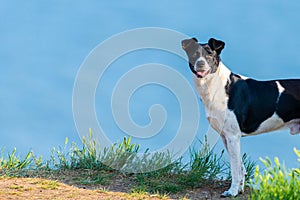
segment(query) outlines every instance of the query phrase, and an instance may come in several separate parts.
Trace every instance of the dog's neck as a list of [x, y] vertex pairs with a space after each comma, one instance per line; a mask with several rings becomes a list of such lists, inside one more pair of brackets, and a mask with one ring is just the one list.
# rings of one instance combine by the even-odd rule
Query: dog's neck
[[[194, 81], [196, 88], [197, 91], [202, 100], [204, 105], [205, 105], [206, 109], [210, 109], [212, 105], [216, 109], [221, 110], [226, 109], [226, 102], [224, 102], [228, 99], [225, 91], [225, 87], [231, 73], [231, 71], [220, 61], [218, 68], [216, 72], [212, 74], [210, 74], [203, 78], [199, 78], [194, 75]], [[224, 99], [221, 102], [220, 99]]]

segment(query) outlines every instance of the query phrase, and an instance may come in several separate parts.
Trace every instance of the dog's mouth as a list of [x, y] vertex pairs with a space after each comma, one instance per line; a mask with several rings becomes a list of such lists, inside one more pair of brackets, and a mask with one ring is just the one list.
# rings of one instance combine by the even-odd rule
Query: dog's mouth
[[202, 78], [206, 76], [208, 73], [209, 75], [210, 70], [209, 69], [207, 70], [197, 70], [196, 72], [198, 76]]
[[209, 74], [210, 70], [210, 67], [208, 67], [208, 63], [204, 59], [200, 57], [200, 58], [197, 59], [195, 65], [195, 70], [197, 74], [198, 77], [202, 78]]

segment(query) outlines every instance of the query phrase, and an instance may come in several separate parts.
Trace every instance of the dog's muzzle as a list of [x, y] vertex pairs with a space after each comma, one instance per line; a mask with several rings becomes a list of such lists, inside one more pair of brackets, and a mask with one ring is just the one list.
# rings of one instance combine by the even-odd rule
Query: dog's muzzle
[[202, 78], [206, 76], [210, 71], [210, 67], [209, 69], [207, 62], [202, 58], [199, 58], [195, 63], [194, 68], [196, 69], [194, 69], [199, 77]]

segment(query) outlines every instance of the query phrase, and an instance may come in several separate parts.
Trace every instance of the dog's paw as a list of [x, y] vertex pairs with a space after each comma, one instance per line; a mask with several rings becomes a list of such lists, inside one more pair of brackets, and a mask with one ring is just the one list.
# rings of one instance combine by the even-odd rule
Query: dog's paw
[[238, 194], [233, 194], [233, 193], [229, 191], [226, 191], [221, 194], [221, 198], [232, 197], [236, 197], [237, 195]]
[[243, 194], [244, 192], [244, 188], [245, 188], [244, 184], [245, 182], [245, 178], [243, 178], [243, 179], [240, 183], [238, 192], [239, 194]]
[[245, 193], [244, 192], [244, 187], [242, 188], [240, 188], [238, 193], [241, 194]]

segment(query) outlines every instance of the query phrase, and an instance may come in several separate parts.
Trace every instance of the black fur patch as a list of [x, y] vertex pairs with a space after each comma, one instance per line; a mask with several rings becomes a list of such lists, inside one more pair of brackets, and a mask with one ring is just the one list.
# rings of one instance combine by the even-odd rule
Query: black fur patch
[[228, 104], [228, 108], [235, 113], [241, 132], [248, 133], [255, 132], [263, 121], [271, 117], [275, 112], [285, 123], [294, 119], [300, 119], [300, 79], [281, 80], [277, 80], [284, 89], [282, 94], [279, 93], [276, 81], [258, 81], [251, 79], [243, 80], [237, 75], [231, 73], [228, 81], [225, 87], [226, 92], [229, 97]]
[[283, 119], [284, 122], [287, 122], [293, 119], [300, 119], [300, 80], [292, 79], [294, 80], [280, 80], [278, 81], [282, 86], [285, 90], [284, 91], [281, 95], [279, 99], [277, 107], [277, 111], [276, 111], [279, 117]]

